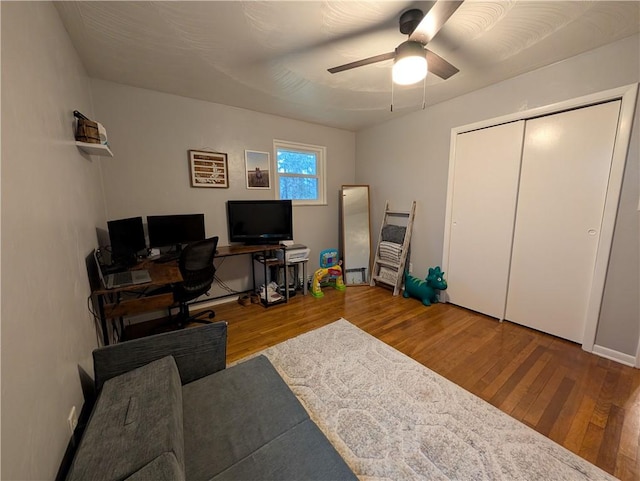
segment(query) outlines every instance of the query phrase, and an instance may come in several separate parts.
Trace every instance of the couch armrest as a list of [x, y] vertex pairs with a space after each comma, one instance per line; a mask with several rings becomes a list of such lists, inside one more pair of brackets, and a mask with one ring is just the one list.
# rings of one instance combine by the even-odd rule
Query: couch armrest
[[177, 365], [183, 385], [226, 368], [226, 355], [227, 325], [226, 321], [222, 321], [198, 327], [184, 329], [142, 338], [100, 348], [93, 351], [95, 382], [96, 392], [100, 391], [104, 382], [109, 379], [158, 359], [168, 356], [173, 356]]

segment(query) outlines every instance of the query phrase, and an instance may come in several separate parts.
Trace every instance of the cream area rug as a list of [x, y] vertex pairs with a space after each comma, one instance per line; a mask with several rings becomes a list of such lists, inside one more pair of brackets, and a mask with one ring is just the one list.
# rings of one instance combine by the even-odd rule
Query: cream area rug
[[266, 355], [305, 407], [313, 419], [361, 480], [610, 480], [615, 478], [487, 403], [344, 320], [340, 320], [267, 349], [259, 354]]

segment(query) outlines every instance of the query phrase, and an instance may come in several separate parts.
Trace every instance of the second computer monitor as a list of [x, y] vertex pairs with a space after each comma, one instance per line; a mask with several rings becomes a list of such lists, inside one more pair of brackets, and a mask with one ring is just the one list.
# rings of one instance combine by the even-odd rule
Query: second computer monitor
[[148, 231], [150, 247], [155, 248], [174, 246], [179, 250], [182, 245], [205, 239], [205, 233], [204, 214], [185, 214], [181, 215], [167, 215], [147, 216]]

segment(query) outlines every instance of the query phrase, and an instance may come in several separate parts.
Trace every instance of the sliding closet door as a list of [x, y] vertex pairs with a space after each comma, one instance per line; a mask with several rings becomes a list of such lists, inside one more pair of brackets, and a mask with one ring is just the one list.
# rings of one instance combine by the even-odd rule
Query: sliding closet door
[[449, 302], [501, 319], [504, 315], [518, 182], [524, 127], [524, 120], [461, 134], [456, 137], [455, 149], [453, 191], [451, 210], [451, 222], [449, 226], [449, 249], [446, 270]]
[[620, 107], [619, 100], [527, 121], [525, 135], [506, 314], [506, 319], [576, 342], [582, 343], [589, 295], [593, 275]]

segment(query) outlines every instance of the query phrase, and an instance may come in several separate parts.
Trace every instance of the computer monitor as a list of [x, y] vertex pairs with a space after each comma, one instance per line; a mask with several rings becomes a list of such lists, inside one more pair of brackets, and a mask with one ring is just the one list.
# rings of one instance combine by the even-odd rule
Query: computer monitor
[[171, 246], [175, 246], [177, 251], [181, 250], [182, 245], [205, 239], [205, 231], [204, 214], [185, 214], [181, 215], [165, 215], [147, 216], [148, 231], [150, 247], [157, 248]]
[[146, 249], [146, 243], [143, 226], [142, 217], [134, 217], [129, 218], [107, 221], [111, 248], [112, 260], [117, 263], [132, 264], [136, 262], [138, 252], [142, 250]]

